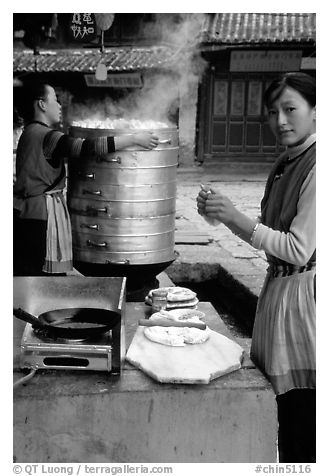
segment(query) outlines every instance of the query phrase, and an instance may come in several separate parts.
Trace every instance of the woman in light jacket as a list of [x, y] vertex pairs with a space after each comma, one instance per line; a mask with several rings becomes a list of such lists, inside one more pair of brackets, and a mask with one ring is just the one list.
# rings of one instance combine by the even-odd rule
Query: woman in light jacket
[[261, 203], [261, 217], [256, 222], [237, 210], [229, 199], [216, 190], [209, 189], [201, 190], [197, 198], [198, 211], [208, 219], [219, 220], [236, 234], [256, 248], [265, 251], [269, 265], [265, 281], [258, 302], [252, 338], [251, 358], [262, 370], [271, 382], [276, 395], [278, 410], [279, 431], [278, 436], [280, 462], [315, 462], [315, 398], [316, 376], [315, 353], [315, 271], [316, 261], [315, 156], [316, 150], [315, 127], [316, 88], [315, 79], [303, 73], [287, 73], [270, 84], [265, 94], [265, 99], [270, 127], [286, 150], [276, 161], [267, 181], [264, 196]]

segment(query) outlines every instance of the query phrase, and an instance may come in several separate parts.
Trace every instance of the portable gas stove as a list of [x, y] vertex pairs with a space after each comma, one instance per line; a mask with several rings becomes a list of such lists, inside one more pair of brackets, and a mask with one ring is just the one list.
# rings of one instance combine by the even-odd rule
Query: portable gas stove
[[48, 335], [44, 329], [34, 329], [30, 323], [26, 324], [20, 343], [20, 349], [19, 364], [21, 368], [28, 368], [36, 370], [58, 369], [96, 371], [106, 371], [112, 374], [120, 374], [125, 356], [125, 278], [82, 278], [76, 277], [62, 278], [56, 277], [42, 278], [14, 278], [14, 305], [19, 306], [36, 315], [45, 310], [53, 308], [76, 306], [91, 306], [109, 308], [120, 314], [120, 320], [112, 329], [105, 333], [85, 340], [55, 338]]
[[22, 337], [21, 344], [20, 366], [23, 368], [42, 369], [61, 369], [80, 370], [107, 371], [113, 374], [120, 374], [120, 323], [118, 330], [114, 329], [99, 337], [89, 340], [80, 340], [53, 338], [49, 337], [42, 331], [38, 330], [34, 330], [31, 324], [27, 324]]

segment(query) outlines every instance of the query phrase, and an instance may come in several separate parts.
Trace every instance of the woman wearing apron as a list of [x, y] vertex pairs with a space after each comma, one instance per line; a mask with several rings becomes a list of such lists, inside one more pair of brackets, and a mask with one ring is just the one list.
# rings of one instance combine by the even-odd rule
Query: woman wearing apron
[[277, 400], [279, 425], [278, 440], [280, 462], [315, 462], [316, 448], [315, 439], [315, 398], [316, 376], [315, 351], [315, 251], [316, 247], [315, 168], [316, 141], [315, 136], [315, 116], [316, 90], [314, 78], [302, 73], [287, 73], [271, 83], [265, 94], [265, 99], [270, 127], [286, 150], [276, 161], [267, 181], [264, 196], [261, 203], [261, 216], [256, 222], [237, 210], [229, 199], [216, 190], [208, 188], [200, 191], [197, 200], [199, 214], [209, 218], [219, 220], [235, 233], [254, 247], [265, 251], [269, 265], [263, 287], [258, 302], [252, 338], [251, 358], [260, 367], [272, 384]]
[[60, 120], [61, 108], [54, 89], [48, 84], [36, 83], [26, 91], [23, 112], [26, 125], [18, 143], [16, 161], [16, 179], [14, 187], [14, 275], [37, 276], [55, 274], [64, 274], [72, 269], [72, 244], [70, 218], [63, 192], [65, 185], [65, 172], [64, 157], [75, 161], [84, 156], [107, 154], [136, 144], [150, 150], [158, 145], [158, 138], [149, 132], [115, 137], [101, 137], [93, 139], [73, 138], [53, 128]]

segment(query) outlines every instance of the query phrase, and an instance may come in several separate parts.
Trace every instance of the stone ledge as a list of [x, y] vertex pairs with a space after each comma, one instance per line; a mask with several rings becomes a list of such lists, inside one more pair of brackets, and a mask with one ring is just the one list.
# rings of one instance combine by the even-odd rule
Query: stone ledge
[[223, 279], [229, 279], [230, 283], [235, 282], [239, 283], [250, 293], [258, 297], [266, 272], [263, 266], [257, 266], [253, 260], [242, 258], [232, 258], [232, 255], [223, 248], [213, 243], [206, 246], [198, 245], [176, 245], [175, 250], [180, 254], [177, 258], [165, 271], [173, 282], [199, 282], [207, 280], [217, 279], [219, 272]]

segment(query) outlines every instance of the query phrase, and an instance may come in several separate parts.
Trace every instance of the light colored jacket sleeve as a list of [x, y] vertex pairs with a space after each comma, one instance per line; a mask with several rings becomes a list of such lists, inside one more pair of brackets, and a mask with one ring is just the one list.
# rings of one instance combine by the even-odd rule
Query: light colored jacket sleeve
[[316, 170], [315, 165], [310, 172], [302, 185], [297, 206], [297, 213], [292, 222], [288, 233], [278, 231], [270, 228], [262, 224], [259, 225], [252, 238], [252, 244], [255, 248], [263, 250], [268, 254], [274, 256], [294, 265], [303, 266], [309, 261], [316, 247]]

